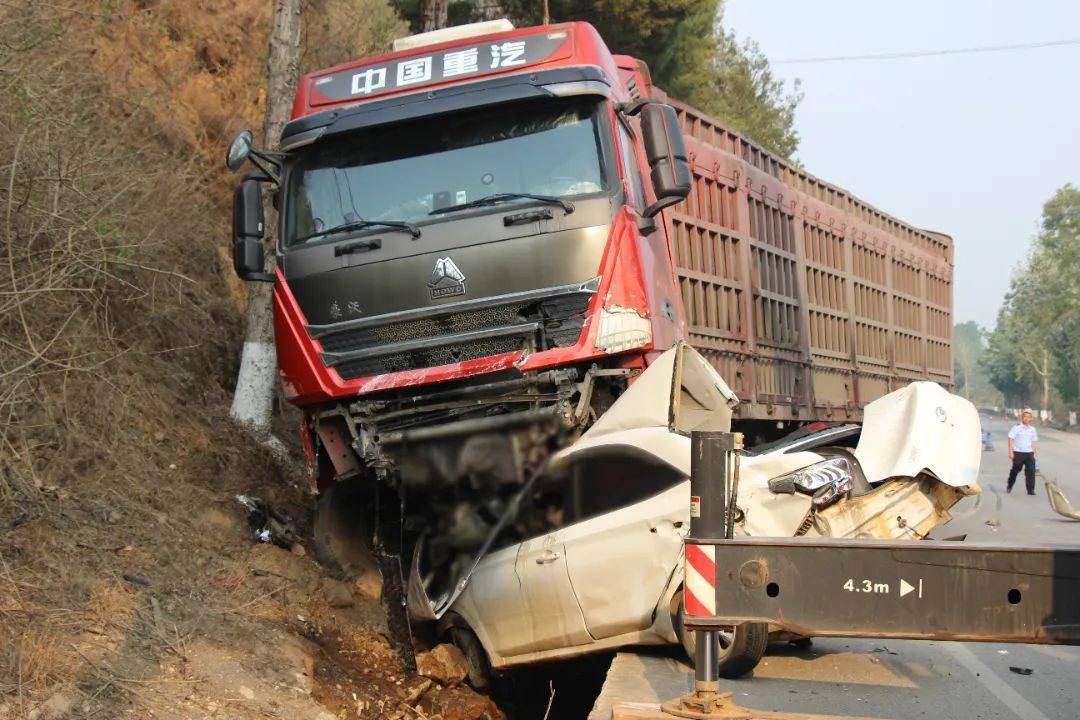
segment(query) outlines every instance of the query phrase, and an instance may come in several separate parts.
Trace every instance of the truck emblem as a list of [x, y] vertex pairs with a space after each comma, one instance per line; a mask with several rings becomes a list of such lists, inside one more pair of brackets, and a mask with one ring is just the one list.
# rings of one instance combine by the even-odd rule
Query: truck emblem
[[462, 295], [466, 292], [465, 287], [466, 277], [450, 257], [442, 257], [437, 260], [433, 269], [430, 280], [427, 284], [432, 300]]

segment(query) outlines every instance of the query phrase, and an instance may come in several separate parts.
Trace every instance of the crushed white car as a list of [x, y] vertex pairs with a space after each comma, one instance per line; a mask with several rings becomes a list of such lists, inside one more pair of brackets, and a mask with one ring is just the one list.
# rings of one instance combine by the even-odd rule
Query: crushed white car
[[[427, 597], [423, 572], [415, 562], [408, 590], [410, 611], [419, 619], [437, 620], [471, 658], [474, 684], [483, 684], [485, 671], [633, 645], [681, 643], [691, 651], [692, 634], [681, 633], [682, 542], [689, 525], [690, 432], [695, 429], [728, 430], [737, 398], [706, 360], [689, 346], [681, 344], [661, 355], [579, 440], [551, 458], [547, 471], [523, 489], [516, 523], [501, 523], [452, 592], [434, 600]], [[980, 491], [976, 483], [981, 458], [977, 412], [969, 402], [930, 382], [915, 382], [866, 406], [863, 425], [840, 425], [795, 434], [741, 458], [736, 534], [769, 537], [810, 536], [919, 539], [950, 518], [948, 511], [960, 498]], [[731, 678], [755, 667], [769, 639], [768, 627], [745, 626], [722, 637], [721, 674]], [[537, 535], [522, 537], [521, 527], [530, 527], [530, 514], [536, 517]]]

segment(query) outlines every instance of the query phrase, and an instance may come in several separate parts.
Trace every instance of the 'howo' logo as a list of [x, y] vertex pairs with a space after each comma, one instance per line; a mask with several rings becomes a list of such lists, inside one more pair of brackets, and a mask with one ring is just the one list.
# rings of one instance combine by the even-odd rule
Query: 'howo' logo
[[427, 284], [432, 300], [457, 296], [465, 294], [466, 277], [450, 257], [442, 257], [437, 260], [433, 269], [430, 280]]

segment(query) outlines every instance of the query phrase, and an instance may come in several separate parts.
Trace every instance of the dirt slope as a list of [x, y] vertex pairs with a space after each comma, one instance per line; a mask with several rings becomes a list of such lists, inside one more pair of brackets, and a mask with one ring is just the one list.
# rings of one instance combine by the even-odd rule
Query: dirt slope
[[[310, 497], [303, 485], [287, 478], [228, 421], [227, 413], [238, 357], [243, 290], [225, 263], [231, 184], [219, 160], [229, 136], [240, 128], [261, 126], [263, 63], [271, 0], [53, 0], [13, 0], [0, 4], [0, 354], [0, 717], [315, 718], [500, 717], [491, 702], [466, 689], [403, 676], [384, 638], [383, 618], [370, 591], [334, 582], [304, 553], [255, 543], [235, 494], [256, 494], [294, 518], [302, 539], [309, 530]], [[384, 0], [311, 0], [307, 63], [327, 64], [380, 48], [402, 28]], [[280, 434], [292, 441], [296, 418], [283, 409]]]

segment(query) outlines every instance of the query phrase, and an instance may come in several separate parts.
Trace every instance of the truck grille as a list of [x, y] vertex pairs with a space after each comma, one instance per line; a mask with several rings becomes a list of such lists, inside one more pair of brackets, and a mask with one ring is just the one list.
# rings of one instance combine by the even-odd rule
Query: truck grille
[[307, 328], [309, 335], [320, 341], [324, 350], [321, 356], [326, 366], [336, 368], [344, 379], [443, 365], [525, 349], [540, 350], [571, 345], [579, 339], [589, 304], [599, 284], [599, 278], [585, 283], [531, 291], [400, 312]]
[[341, 363], [335, 367], [343, 378], [349, 379], [426, 367], [435, 367], [473, 359], [496, 355], [523, 349], [523, 342], [516, 338], [494, 338], [451, 345], [437, 346], [428, 349], [397, 353], [380, 357], [347, 361]]

